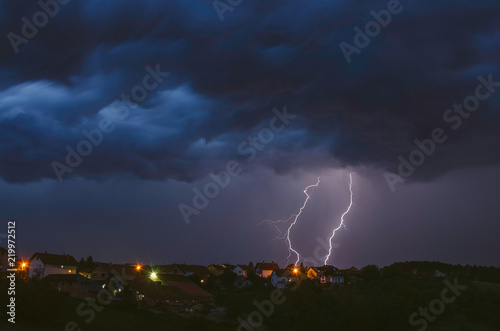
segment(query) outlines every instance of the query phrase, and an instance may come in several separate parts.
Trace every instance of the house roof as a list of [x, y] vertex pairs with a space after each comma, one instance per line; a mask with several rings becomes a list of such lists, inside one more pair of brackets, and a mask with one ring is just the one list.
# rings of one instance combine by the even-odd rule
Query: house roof
[[211, 274], [218, 275], [222, 274], [224, 272], [225, 268], [220, 265], [211, 264], [208, 268], [211, 273]]
[[79, 282], [81, 286], [85, 288], [88, 292], [98, 292], [102, 290], [102, 288], [100, 284], [91, 280], [87, 279], [87, 281], [83, 282]]
[[100, 285], [94, 281], [77, 274], [51, 274], [41, 279], [46, 282], [54, 283], [69, 282], [76, 282], [78, 283], [89, 292], [98, 292], [102, 289]]
[[168, 286], [173, 286], [178, 288], [190, 296], [199, 300], [202, 299], [209, 299], [214, 297], [212, 294], [204, 290], [196, 284], [186, 277], [180, 276], [166, 275], [168, 277], [162, 278], [163, 283]]
[[45, 277], [41, 280], [48, 282], [75, 282], [81, 277], [86, 278], [82, 276], [77, 274], [50, 274]]
[[236, 267], [235, 265], [224, 263], [226, 264], [221, 264], [222, 267], [226, 269], [229, 269], [231, 271], [235, 269]]
[[279, 277], [292, 277], [294, 276], [293, 272], [289, 269], [275, 269], [273, 272]]
[[89, 267], [89, 266], [80, 267], [78, 272], [89, 273], [98, 265], [95, 264]]
[[235, 266], [236, 267], [234, 268], [239, 267], [243, 270], [250, 270], [254, 269], [246, 265], [238, 264], [239, 265]]
[[112, 273], [111, 272], [114, 268], [113, 264], [109, 263], [96, 262], [95, 265], [88, 271], [93, 271], [98, 268], [103, 271], [108, 273]]
[[36, 253], [31, 257], [30, 261], [32, 261], [36, 259], [37, 258], [41, 260], [44, 264], [55, 265], [62, 265], [77, 266], [77, 262], [73, 256], [64, 254], [62, 255], [55, 254], [41, 253]]
[[134, 277], [137, 273], [136, 265], [130, 264], [114, 264], [113, 266], [122, 274], [124, 274], [130, 276], [134, 275]]
[[211, 268], [221, 271], [225, 270], [225, 268], [220, 265], [214, 264], [210, 265], [209, 268]]
[[210, 274], [211, 273], [207, 267], [200, 265], [192, 265], [180, 264], [176, 264], [176, 266], [180, 269], [185, 272], [192, 272], [197, 274], [200, 276], [205, 276]]
[[207, 301], [214, 297], [213, 295], [205, 291], [186, 277], [178, 275], [169, 275], [164, 274], [157, 276], [162, 282], [153, 282], [145, 275], [138, 276], [133, 280], [128, 282], [131, 287], [139, 291], [143, 294], [152, 298], [167, 300], [190, 300]]
[[316, 268], [320, 271], [327, 272], [337, 271], [339, 270], [335, 267], [330, 265], [326, 265]]
[[110, 273], [114, 271], [120, 274], [130, 275], [128, 276], [136, 275], [136, 266], [131, 264], [114, 264], [108, 263], [96, 262], [94, 266], [87, 271], [91, 272], [98, 268], [105, 272]]
[[176, 274], [183, 275], [186, 273], [176, 265], [175, 264], [171, 264], [169, 265], [162, 265], [146, 266], [146, 269], [150, 271], [154, 271], [159, 274]]
[[338, 276], [342, 274], [342, 272], [338, 269], [332, 266], [324, 266], [319, 268], [318, 268], [320, 272], [321, 276]]
[[322, 276], [341, 276], [341, 273], [339, 271], [335, 271], [335, 270], [330, 269], [328, 270], [327, 270], [323, 272], [322, 271]]
[[128, 282], [128, 285], [135, 290], [146, 296], [154, 299], [163, 300], [169, 300], [184, 299], [182, 292], [175, 288], [163, 286], [158, 282], [154, 282], [145, 275], [141, 275]]
[[263, 262], [261, 263], [257, 263], [256, 265], [256, 269], [265, 270], [271, 270], [280, 269], [280, 268], [277, 263], [271, 262], [272, 263], [267, 263]]

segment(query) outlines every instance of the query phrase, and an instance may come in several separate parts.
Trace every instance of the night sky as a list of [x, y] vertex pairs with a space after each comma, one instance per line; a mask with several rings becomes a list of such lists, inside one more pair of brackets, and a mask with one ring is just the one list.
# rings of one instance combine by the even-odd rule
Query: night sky
[[[308, 190], [311, 198], [289, 236], [304, 257], [312, 257], [319, 241], [326, 241], [349, 204], [349, 173], [353, 176], [353, 207], [345, 218], [348, 228], [337, 231], [330, 264], [340, 267], [389, 264], [407, 260], [435, 260], [452, 263], [499, 266], [500, 112], [500, 34], [500, 5], [494, 0], [438, 2], [426, 0], [388, 1], [293, 0], [283, 1], [187, 1], [66, 1], [49, 17], [35, 1], [6, 0], [0, 2], [0, 76], [0, 211], [2, 220], [17, 219], [18, 252], [28, 257], [36, 251], [71, 254], [78, 259], [91, 254], [95, 261], [156, 263], [243, 263], [274, 260], [284, 267], [288, 253], [286, 242], [271, 240], [280, 233], [268, 224], [257, 225], [263, 220], [280, 220], [298, 212], [305, 199], [304, 188], [322, 178], [318, 187]], [[366, 36], [366, 24], [375, 20], [374, 13], [394, 11], [385, 27]], [[193, 197], [207, 188], [215, 195], [203, 209], [193, 207]], [[234, 169], [227, 187], [215, 186], [211, 174]], [[399, 163], [412, 155], [422, 162], [411, 172]], [[425, 155], [414, 140], [430, 143], [436, 147]], [[35, 19], [39, 19], [36, 33], [23, 25]], [[179, 207], [195, 211], [187, 222]], [[346, 47], [352, 51], [346, 58]]]

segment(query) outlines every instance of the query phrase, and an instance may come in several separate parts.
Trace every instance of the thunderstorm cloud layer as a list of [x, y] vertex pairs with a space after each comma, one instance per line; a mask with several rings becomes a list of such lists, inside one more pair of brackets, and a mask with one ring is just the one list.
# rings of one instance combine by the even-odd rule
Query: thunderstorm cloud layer
[[[119, 0], [61, 1], [57, 13], [28, 37], [23, 37], [23, 26], [43, 10], [37, 0], [0, 0], [0, 214], [4, 220], [18, 219], [20, 253], [29, 256], [36, 251], [71, 254], [77, 257], [93, 255], [96, 261], [160, 263], [242, 263], [272, 260], [282, 263], [288, 252], [283, 242], [273, 242], [273, 227], [255, 226], [264, 219], [286, 219], [304, 204], [304, 188], [322, 179], [289, 236], [305, 261], [317, 251], [323, 259], [329, 252], [328, 240], [349, 205], [349, 173], [353, 173], [354, 204], [344, 219], [350, 231], [341, 228], [335, 235], [328, 263], [343, 267], [411, 260], [439, 260], [444, 262], [498, 265], [499, 233], [500, 104], [500, 68], [500, 4], [493, 0], [439, 2], [427, 0], [400, 1], [389, 22], [368, 40], [355, 36], [396, 0], [381, 1], [313, 0], [242, 1], [220, 17], [213, 0], [143, 1]], [[225, 171], [234, 160], [242, 171], [203, 209], [197, 209], [188, 226], [178, 209], [181, 203], [193, 208], [193, 189], [203, 191], [211, 172]], [[386, 172], [400, 174], [400, 156], [407, 161], [416, 148], [415, 140], [428, 142], [438, 128], [448, 136], [403, 183], [393, 176], [394, 193], [386, 180]], [[88, 138], [82, 133], [104, 128], [105, 120], [112, 121], [113, 129], [85, 156], [59, 179], [53, 167], [54, 162], [67, 167], [68, 148], [74, 150]], [[240, 153], [258, 133], [284, 123], [272, 121], [285, 110], [294, 117], [257, 154]], [[485, 79], [493, 82], [480, 93], [491, 92], [474, 111], [464, 111], [460, 123], [442, 118], [457, 104], [461, 105]], [[145, 80], [154, 86], [145, 98], [123, 116], [115, 111], [132, 91], [157, 69], [163, 73]], [[357, 48], [347, 59], [341, 45]], [[13, 35], [27, 39], [20, 42], [12, 47]]]
[[[455, 1], [452, 7], [429, 1], [400, 2], [403, 10], [347, 64], [339, 44], [343, 42], [354, 45], [355, 27], [363, 28], [373, 18], [369, 11], [387, 9], [387, 1], [366, 1], [362, 5], [346, 1], [246, 1], [225, 14], [222, 23], [211, 1], [119, 1], [74, 1], [62, 6], [55, 17], [15, 54], [8, 38], [3, 38], [0, 57], [0, 175], [6, 182], [21, 183], [57, 178], [50, 164], [54, 161], [64, 163], [68, 146], [74, 148], [83, 137], [82, 131], [97, 128], [115, 100], [142, 81], [146, 66], [159, 67], [170, 74], [124, 121], [116, 121], [116, 128], [71, 175], [92, 179], [123, 175], [152, 180], [172, 179], [191, 182], [224, 165], [229, 160], [246, 158], [237, 152], [237, 146], [273, 116], [272, 109], [285, 107], [298, 118], [251, 165], [268, 167], [280, 175], [298, 169], [364, 166], [397, 173], [398, 155], [407, 155], [415, 148], [413, 140], [429, 138], [433, 129], [443, 125], [442, 113], [474, 92], [479, 75], [499, 80], [500, 7], [496, 1]], [[499, 164], [498, 104], [500, 93], [481, 103], [479, 109], [464, 123], [457, 134], [451, 134], [447, 146], [426, 161], [426, 167], [417, 170], [410, 180], [428, 181], [455, 169]], [[0, 29], [21, 35], [22, 17], [30, 18], [41, 8], [32, 1], [2, 1]]]

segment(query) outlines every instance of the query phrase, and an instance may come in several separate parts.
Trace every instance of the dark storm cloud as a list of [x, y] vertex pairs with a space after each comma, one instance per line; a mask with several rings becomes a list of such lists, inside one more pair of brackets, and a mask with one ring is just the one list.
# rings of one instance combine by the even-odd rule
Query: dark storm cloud
[[[226, 14], [221, 23], [210, 1], [84, 1], [73, 1], [61, 7], [58, 14], [15, 54], [6, 37], [2, 39], [0, 62], [0, 175], [9, 182], [24, 182], [56, 177], [50, 165], [54, 160], [64, 162], [66, 145], [75, 146], [83, 137], [80, 131], [96, 128], [103, 117], [111, 116], [108, 110], [113, 101], [142, 81], [145, 66], [159, 65], [171, 74], [161, 86], [124, 121], [116, 123], [117, 127], [72, 174], [93, 178], [115, 174], [132, 174], [141, 178], [194, 180], [223, 165], [227, 159], [241, 157], [236, 153], [238, 144], [273, 116], [271, 110], [287, 105], [290, 112], [300, 116], [266, 151], [256, 164], [264, 164], [281, 173], [301, 167], [365, 165], [395, 171], [398, 155], [411, 152], [414, 138], [428, 138], [433, 128], [443, 126], [442, 115], [445, 110], [474, 92], [478, 76], [493, 74], [494, 80], [499, 81], [500, 6], [494, 1], [456, 2], [452, 6], [425, 1], [402, 2], [404, 10], [348, 64], [339, 47], [340, 42], [353, 43], [355, 25], [362, 28], [371, 20], [370, 11], [387, 8], [387, 1], [370, 1], [360, 4], [344, 1], [272, 1], [245, 2]], [[431, 179], [453, 169], [499, 163], [498, 104], [500, 94], [489, 98], [415, 175], [413, 179]], [[20, 33], [23, 15], [29, 18], [40, 9], [34, 1], [2, 1], [0, 31]]]

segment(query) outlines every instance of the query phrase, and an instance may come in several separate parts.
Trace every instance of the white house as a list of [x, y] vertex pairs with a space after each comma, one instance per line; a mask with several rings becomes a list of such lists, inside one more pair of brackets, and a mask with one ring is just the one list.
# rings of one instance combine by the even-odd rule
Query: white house
[[340, 272], [337, 268], [330, 266], [326, 266], [318, 268], [320, 270], [318, 275], [320, 278], [320, 282], [323, 284], [331, 283], [332, 284], [344, 284], [344, 275], [343, 277], [341, 270]]
[[248, 267], [244, 265], [238, 265], [232, 270], [236, 275], [240, 276], [247, 277], [247, 273]]
[[297, 281], [297, 278], [293, 271], [288, 269], [274, 269], [271, 275], [271, 284], [275, 287], [279, 289], [283, 289], [287, 287], [287, 284], [290, 284]]
[[38, 277], [42, 278], [50, 274], [76, 274], [77, 262], [74, 257], [65, 254], [61, 255], [54, 254], [40, 253], [35, 253], [29, 261], [29, 272], [28, 276], [31, 278], [39, 276]]
[[344, 284], [344, 277], [340, 275], [324, 275], [322, 276], [321, 277], [321, 283], [324, 284], [328, 283], [337, 284]]

